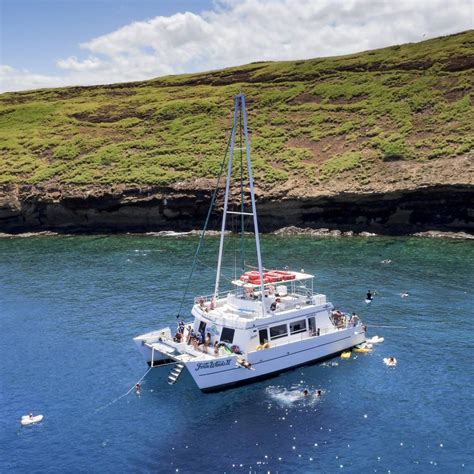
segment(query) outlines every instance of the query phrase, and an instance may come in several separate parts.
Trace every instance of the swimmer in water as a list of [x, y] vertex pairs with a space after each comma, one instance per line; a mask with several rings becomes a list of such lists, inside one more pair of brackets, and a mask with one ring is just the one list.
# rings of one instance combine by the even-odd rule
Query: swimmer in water
[[306, 389], [304, 389], [303, 394], [305, 397], [309, 395], [309, 391]]
[[319, 388], [316, 392], [316, 397], [319, 398], [321, 397], [321, 391]]
[[409, 295], [408, 291], [406, 291], [400, 295], [402, 296], [400, 297], [405, 298], [409, 296]]
[[141, 387], [140, 383], [137, 383], [135, 386], [135, 393], [138, 395], [140, 395]]
[[370, 301], [374, 298], [373, 297], [372, 294], [370, 290], [367, 291], [366, 299]]

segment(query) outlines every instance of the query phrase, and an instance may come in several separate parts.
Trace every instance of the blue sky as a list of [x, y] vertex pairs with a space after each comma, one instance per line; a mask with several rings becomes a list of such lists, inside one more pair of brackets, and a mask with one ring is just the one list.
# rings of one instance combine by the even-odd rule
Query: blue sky
[[0, 48], [0, 63], [9, 65], [15, 68], [27, 68], [43, 74], [52, 73], [57, 58], [82, 54], [79, 44], [102, 34], [110, 32], [134, 21], [145, 20], [160, 15], [168, 16], [180, 11], [189, 11], [197, 13], [212, 8], [212, 0], [42, 0], [0, 0], [1, 9]]
[[474, 25], [474, 0], [212, 0], [0, 0], [0, 39], [0, 92], [72, 85], [84, 85], [141, 80], [167, 75], [210, 70], [257, 61], [302, 59], [345, 54], [397, 44], [412, 42], [471, 29]]

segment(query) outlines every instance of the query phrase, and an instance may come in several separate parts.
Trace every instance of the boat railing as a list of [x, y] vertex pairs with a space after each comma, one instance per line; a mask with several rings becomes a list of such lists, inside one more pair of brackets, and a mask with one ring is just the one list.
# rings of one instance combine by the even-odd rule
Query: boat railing
[[312, 290], [304, 285], [297, 285], [294, 290], [294, 293], [300, 296], [311, 298], [313, 294]]
[[[206, 304], [206, 303], [210, 304], [213, 300], [215, 296], [214, 294], [209, 294], [211, 295], [205, 295], [199, 296], [194, 298], [194, 303], [197, 304]], [[221, 300], [226, 297], [229, 292], [230, 291], [222, 291], [217, 294], [216, 302], [217, 306], [219, 304], [219, 300]]]

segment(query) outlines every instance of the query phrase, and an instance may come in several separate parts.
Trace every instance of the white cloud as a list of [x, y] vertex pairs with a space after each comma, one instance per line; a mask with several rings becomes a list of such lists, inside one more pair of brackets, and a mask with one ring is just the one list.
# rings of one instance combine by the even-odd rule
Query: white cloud
[[78, 59], [74, 56], [70, 56], [69, 58], [60, 60], [57, 61], [57, 65], [62, 69], [77, 71], [87, 71], [100, 69], [102, 65], [102, 61], [95, 57], [90, 57], [82, 61], [78, 61]]
[[58, 76], [51, 76], [32, 73], [28, 70], [19, 70], [7, 65], [0, 65], [0, 90], [3, 91], [27, 90], [50, 87], [61, 87], [69, 84], [67, 80]]
[[396, 44], [415, 41], [470, 29], [474, 26], [473, 15], [474, 3], [470, 0], [399, 0], [395, 2], [388, 0], [217, 0], [213, 10], [201, 13], [177, 13], [168, 17], [160, 16], [144, 21], [135, 22], [81, 44], [88, 56], [82, 60], [73, 56], [57, 61], [57, 65], [63, 72], [63, 76], [41, 76], [25, 73], [17, 74], [17, 81], [1, 85], [4, 90], [25, 89], [40, 82], [42, 86], [54, 86], [61, 82], [65, 84], [92, 84], [146, 79], [167, 74], [202, 71], [262, 60], [300, 59], [349, 53]]

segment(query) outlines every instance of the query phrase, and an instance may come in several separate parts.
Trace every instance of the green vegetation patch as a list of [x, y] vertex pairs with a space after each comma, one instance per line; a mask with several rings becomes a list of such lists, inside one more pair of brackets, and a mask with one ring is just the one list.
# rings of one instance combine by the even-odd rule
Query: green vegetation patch
[[234, 95], [240, 92], [246, 93], [250, 139], [256, 177], [263, 187], [295, 177], [302, 184], [314, 184], [347, 172], [363, 176], [362, 162], [370, 156], [372, 166], [385, 161], [406, 160], [429, 161], [472, 153], [474, 130], [473, 98], [474, 76], [468, 65], [474, 46], [474, 31], [426, 41], [344, 56], [300, 61], [264, 62], [207, 73], [173, 76], [121, 86], [78, 87], [0, 94], [0, 183], [130, 183], [167, 184], [201, 177], [213, 178], [217, 175], [230, 133]]
[[347, 152], [329, 159], [321, 167], [321, 174], [325, 177], [351, 170], [359, 166], [362, 160], [362, 154], [358, 152]]

